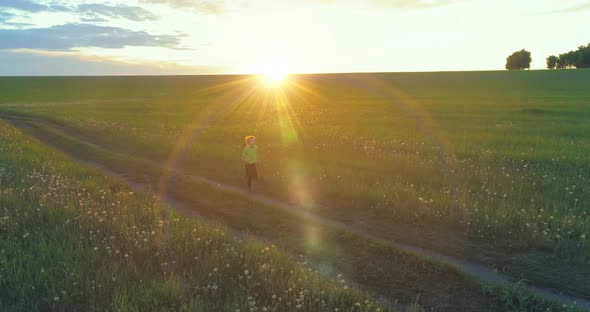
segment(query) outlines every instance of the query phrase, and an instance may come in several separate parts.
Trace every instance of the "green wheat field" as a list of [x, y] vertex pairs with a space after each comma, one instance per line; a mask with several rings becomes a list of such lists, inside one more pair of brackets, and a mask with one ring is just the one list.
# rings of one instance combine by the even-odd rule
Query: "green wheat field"
[[[525, 286], [530, 285], [590, 301], [590, 70], [549, 71], [293, 75], [281, 86], [267, 86], [254, 76], [33, 77], [0, 77], [0, 311], [137, 311], [158, 310], [223, 311], [567, 311], [579, 309], [531, 293]], [[245, 134], [257, 136], [259, 181], [254, 186], [255, 195], [284, 202], [322, 219], [309, 219], [190, 178], [196, 176], [237, 188], [246, 188], [240, 156]], [[454, 268], [358, 235], [355, 231], [491, 267], [514, 282], [514, 286], [489, 285]], [[146, 186], [144, 191], [133, 190], [122, 180], [104, 174], [96, 165], [125, 177], [129, 181]], [[196, 217], [173, 209], [165, 197], [195, 213]], [[326, 219], [347, 225], [351, 232], [320, 222]]]

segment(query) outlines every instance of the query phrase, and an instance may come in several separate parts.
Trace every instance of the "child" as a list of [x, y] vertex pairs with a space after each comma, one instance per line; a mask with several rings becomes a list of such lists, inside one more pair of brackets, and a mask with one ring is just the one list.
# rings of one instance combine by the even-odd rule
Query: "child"
[[245, 166], [245, 171], [247, 180], [248, 190], [250, 193], [251, 189], [252, 181], [257, 179], [256, 157], [256, 153], [257, 149], [255, 136], [246, 136], [245, 141], [246, 145], [242, 153], [241, 158], [243, 162], [244, 160]]

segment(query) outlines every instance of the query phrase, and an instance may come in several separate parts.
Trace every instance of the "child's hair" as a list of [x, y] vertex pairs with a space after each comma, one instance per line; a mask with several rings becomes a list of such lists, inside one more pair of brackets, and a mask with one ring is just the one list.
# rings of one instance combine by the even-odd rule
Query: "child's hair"
[[245, 136], [245, 143], [248, 147], [249, 143], [249, 140], [252, 139], [256, 139], [256, 137], [252, 135], [248, 135], [250, 136]]

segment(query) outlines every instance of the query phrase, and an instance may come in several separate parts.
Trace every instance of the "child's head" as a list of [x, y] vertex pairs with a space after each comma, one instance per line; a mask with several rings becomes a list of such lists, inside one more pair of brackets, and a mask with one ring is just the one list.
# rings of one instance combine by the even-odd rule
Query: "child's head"
[[249, 146], [251, 146], [255, 144], [256, 138], [255, 136], [249, 135], [251, 136], [246, 136], [245, 139], [245, 144]]

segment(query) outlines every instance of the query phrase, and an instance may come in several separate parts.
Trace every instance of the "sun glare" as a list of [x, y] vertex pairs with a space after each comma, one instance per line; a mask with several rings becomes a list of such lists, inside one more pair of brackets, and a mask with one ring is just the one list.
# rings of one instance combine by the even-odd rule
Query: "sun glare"
[[262, 75], [265, 81], [269, 84], [274, 85], [278, 85], [282, 83], [287, 77], [287, 73], [280, 71], [270, 71], [268, 72], [262, 74]]
[[288, 73], [290, 69], [290, 63], [284, 52], [279, 49], [264, 49], [263, 51], [257, 52], [256, 59], [252, 64], [252, 71], [257, 72], [262, 82], [266, 85], [274, 88], [282, 85], [288, 78]]

